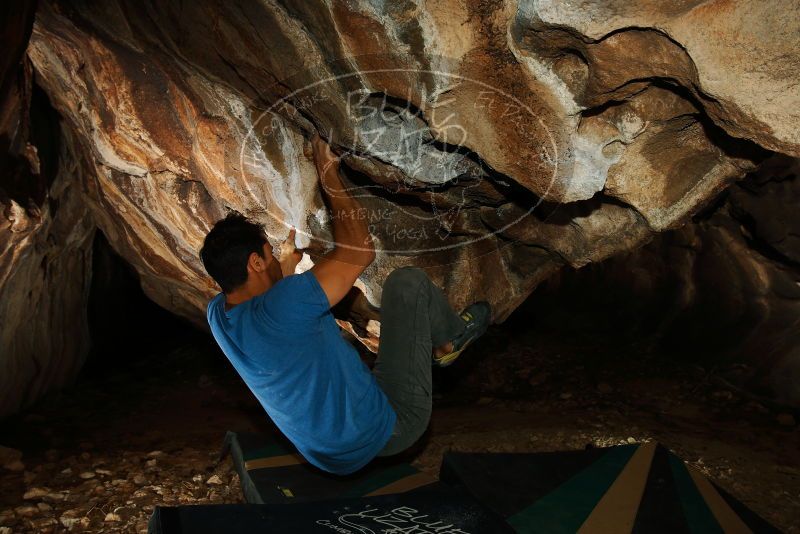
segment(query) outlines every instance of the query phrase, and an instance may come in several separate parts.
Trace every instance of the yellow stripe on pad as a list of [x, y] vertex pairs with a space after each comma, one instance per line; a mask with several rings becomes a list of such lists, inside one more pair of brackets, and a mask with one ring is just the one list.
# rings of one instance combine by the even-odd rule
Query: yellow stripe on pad
[[649, 442], [639, 446], [614, 482], [599, 501], [589, 516], [581, 526], [578, 532], [583, 534], [604, 533], [620, 533], [632, 531], [647, 481], [651, 465], [657, 446], [657, 442]]
[[400, 479], [399, 479], [364, 496], [375, 496], [401, 493], [409, 491], [428, 484], [434, 483], [436, 479], [425, 473], [416, 473]]
[[698, 490], [721, 528], [726, 534], [735, 533], [752, 533], [752, 531], [730, 507], [707, 478], [694, 467], [687, 465], [687, 469]]
[[300, 454], [289, 454], [285, 455], [254, 459], [245, 461], [244, 466], [247, 471], [257, 469], [282, 467], [306, 463], [306, 460]]

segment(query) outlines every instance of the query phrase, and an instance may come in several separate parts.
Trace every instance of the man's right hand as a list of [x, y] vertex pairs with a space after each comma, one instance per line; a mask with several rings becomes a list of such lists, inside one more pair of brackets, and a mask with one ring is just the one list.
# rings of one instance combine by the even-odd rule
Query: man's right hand
[[340, 158], [332, 151], [328, 143], [316, 132], [311, 140], [313, 152], [313, 159], [321, 179], [325, 179], [329, 172], [338, 170]]
[[313, 156], [324, 194], [331, 212], [332, 229], [335, 244], [333, 250], [317, 261], [311, 272], [315, 275], [328, 299], [331, 306], [336, 305], [347, 293], [364, 270], [375, 258], [374, 247], [365, 220], [357, 215], [362, 208], [358, 201], [352, 197], [345, 187], [339, 174], [339, 157], [332, 152], [328, 144], [316, 133], [311, 141], [314, 152]]

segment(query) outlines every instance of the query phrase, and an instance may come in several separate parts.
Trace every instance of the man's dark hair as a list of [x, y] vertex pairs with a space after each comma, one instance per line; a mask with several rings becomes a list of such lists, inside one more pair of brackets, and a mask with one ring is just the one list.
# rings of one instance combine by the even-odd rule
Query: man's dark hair
[[263, 246], [267, 241], [263, 226], [254, 222], [239, 214], [234, 212], [216, 223], [206, 237], [200, 253], [200, 257], [208, 274], [218, 283], [224, 293], [230, 293], [245, 283], [247, 279], [247, 263], [250, 256], [254, 252], [263, 258]]

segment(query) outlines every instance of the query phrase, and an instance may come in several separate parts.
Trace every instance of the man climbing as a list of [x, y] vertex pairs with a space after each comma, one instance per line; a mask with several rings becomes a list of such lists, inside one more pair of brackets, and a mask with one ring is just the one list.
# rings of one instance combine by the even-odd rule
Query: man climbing
[[290, 249], [279, 262], [273, 255], [262, 227], [236, 214], [217, 222], [206, 238], [200, 255], [206, 269], [223, 291], [208, 303], [207, 319], [218, 344], [274, 422], [311, 464], [335, 474], [348, 474], [358, 470], [376, 456], [390, 456], [409, 448], [426, 430], [431, 414], [431, 365], [449, 366], [466, 347], [485, 331], [491, 319], [487, 302], [474, 303], [458, 316], [450, 307], [444, 295], [420, 269], [407, 267], [393, 271], [384, 283], [381, 310], [381, 335], [378, 356], [372, 372], [361, 361], [354, 347], [344, 340], [330, 309], [346, 295], [357, 279], [375, 257], [373, 242], [363, 220], [352, 216], [361, 206], [348, 194], [339, 175], [339, 161], [326, 142], [316, 135], [312, 141], [315, 165], [331, 212], [335, 247], [304, 274], [292, 275], [301, 255], [294, 248], [294, 230], [288, 238]]

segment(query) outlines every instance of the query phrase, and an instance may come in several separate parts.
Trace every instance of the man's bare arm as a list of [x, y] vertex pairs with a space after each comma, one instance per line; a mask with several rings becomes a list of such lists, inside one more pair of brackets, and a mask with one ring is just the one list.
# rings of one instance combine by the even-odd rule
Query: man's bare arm
[[316, 277], [327, 297], [331, 306], [335, 305], [346, 295], [360, 275], [375, 258], [374, 246], [364, 218], [356, 216], [361, 208], [360, 203], [347, 192], [339, 174], [339, 159], [334, 155], [325, 141], [316, 134], [312, 140], [315, 163], [324, 195], [331, 211], [334, 242], [334, 249], [318, 260], [311, 271]]

